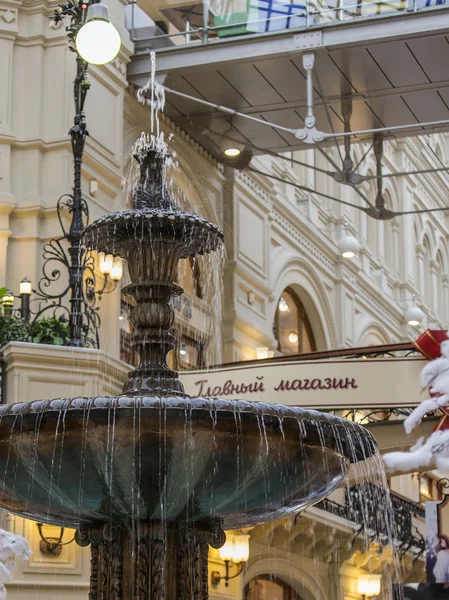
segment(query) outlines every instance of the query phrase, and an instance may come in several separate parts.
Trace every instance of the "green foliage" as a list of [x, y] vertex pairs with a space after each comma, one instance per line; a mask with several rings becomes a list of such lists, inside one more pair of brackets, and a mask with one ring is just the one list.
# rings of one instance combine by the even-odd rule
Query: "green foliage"
[[5, 295], [8, 290], [8, 287], [0, 287], [0, 299]]
[[19, 318], [12, 316], [5, 315], [0, 317], [0, 348], [1, 348], [11, 341], [15, 341], [30, 342], [30, 327], [26, 322]]
[[66, 345], [70, 338], [69, 323], [54, 317], [50, 317], [42, 319], [31, 324], [18, 317], [8, 315], [0, 316], [0, 349], [11, 341], [29, 342], [56, 345]]
[[69, 342], [70, 336], [69, 323], [54, 317], [45, 318], [35, 322], [30, 328], [30, 335], [32, 343], [37, 343], [57, 345], [65, 345]]

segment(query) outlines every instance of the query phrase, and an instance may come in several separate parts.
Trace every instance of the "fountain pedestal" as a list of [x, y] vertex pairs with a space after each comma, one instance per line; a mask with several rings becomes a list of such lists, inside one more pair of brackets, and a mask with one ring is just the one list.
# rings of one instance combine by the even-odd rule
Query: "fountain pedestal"
[[220, 526], [195, 525], [175, 526], [157, 522], [132, 521], [128, 523], [100, 523], [82, 527], [77, 531], [76, 538], [77, 543], [82, 546], [91, 545], [91, 583], [89, 600], [208, 600], [208, 551], [209, 545], [215, 548], [222, 547], [226, 537]]

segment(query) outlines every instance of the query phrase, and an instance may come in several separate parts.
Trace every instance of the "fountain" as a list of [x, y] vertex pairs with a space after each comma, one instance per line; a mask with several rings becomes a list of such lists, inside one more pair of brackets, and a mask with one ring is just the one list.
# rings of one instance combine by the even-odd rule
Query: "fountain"
[[224, 529], [241, 528], [294, 513], [324, 498], [344, 481], [351, 463], [365, 460], [376, 452], [376, 442], [365, 429], [344, 419], [299, 408], [231, 400], [186, 397], [177, 373], [167, 366], [165, 356], [173, 346], [174, 312], [169, 300], [183, 291], [175, 282], [178, 260], [214, 251], [222, 244], [223, 234], [216, 226], [197, 216], [176, 209], [165, 187], [165, 151], [143, 140], [135, 154], [141, 175], [132, 192], [132, 208], [103, 216], [86, 228], [83, 242], [92, 249], [125, 258], [131, 283], [123, 291], [136, 302], [130, 317], [134, 328], [133, 342], [140, 356], [140, 365], [129, 374], [121, 396], [46, 400], [0, 407], [0, 507], [18, 515], [46, 523], [77, 528], [76, 540], [81, 546], [91, 545], [91, 579], [90, 600], [206, 600], [208, 596], [208, 547], [220, 548], [225, 540]]

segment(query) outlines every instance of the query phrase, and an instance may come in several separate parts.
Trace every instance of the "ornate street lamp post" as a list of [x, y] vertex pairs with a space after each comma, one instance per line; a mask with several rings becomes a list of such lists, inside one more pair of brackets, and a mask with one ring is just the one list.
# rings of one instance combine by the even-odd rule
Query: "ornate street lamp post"
[[[87, 75], [88, 63], [99, 65], [112, 61], [119, 52], [121, 43], [119, 34], [109, 20], [108, 10], [105, 5], [94, 0], [89, 2], [71, 1], [59, 5], [51, 19], [56, 23], [62, 22], [67, 16], [71, 21], [66, 28], [71, 50], [76, 53], [77, 68], [74, 86], [75, 113], [74, 124], [69, 131], [74, 159], [74, 180], [72, 194], [64, 194], [57, 202], [57, 213], [63, 234], [62, 238], [54, 239], [44, 246], [44, 258], [43, 275], [35, 291], [41, 306], [36, 318], [46, 311], [52, 310], [54, 315], [62, 315], [67, 310], [70, 329], [70, 345], [76, 347], [91, 346], [98, 347], [98, 333], [100, 322], [95, 298], [104, 294], [108, 276], [115, 284], [121, 276], [121, 268], [105, 273], [105, 281], [102, 290], [96, 290], [94, 257], [81, 246], [81, 236], [89, 218], [88, 206], [82, 195], [81, 174], [83, 155], [86, 138], [88, 134], [84, 109], [85, 100], [90, 85]], [[63, 263], [68, 272], [68, 283], [62, 292], [50, 293], [51, 284], [60, 281], [61, 273], [59, 268], [54, 268], [55, 262]], [[67, 209], [72, 219], [68, 231], [63, 223], [62, 212]], [[69, 295], [69, 309], [62, 301]], [[67, 252], [62, 243], [66, 239], [69, 245]], [[116, 276], [120, 270], [120, 277]]]

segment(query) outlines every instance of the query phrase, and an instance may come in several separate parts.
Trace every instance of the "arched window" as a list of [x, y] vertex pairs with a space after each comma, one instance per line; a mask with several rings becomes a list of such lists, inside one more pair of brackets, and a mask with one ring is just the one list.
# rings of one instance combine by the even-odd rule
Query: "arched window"
[[277, 306], [275, 318], [275, 333], [278, 344], [278, 350], [285, 355], [291, 355], [312, 352], [316, 350], [315, 342], [311, 326], [309, 320], [302, 304], [295, 292], [290, 288], [286, 288], [282, 294]]
[[244, 596], [245, 600], [302, 600], [300, 595], [288, 584], [276, 576], [263, 574], [256, 577], [246, 586]]

